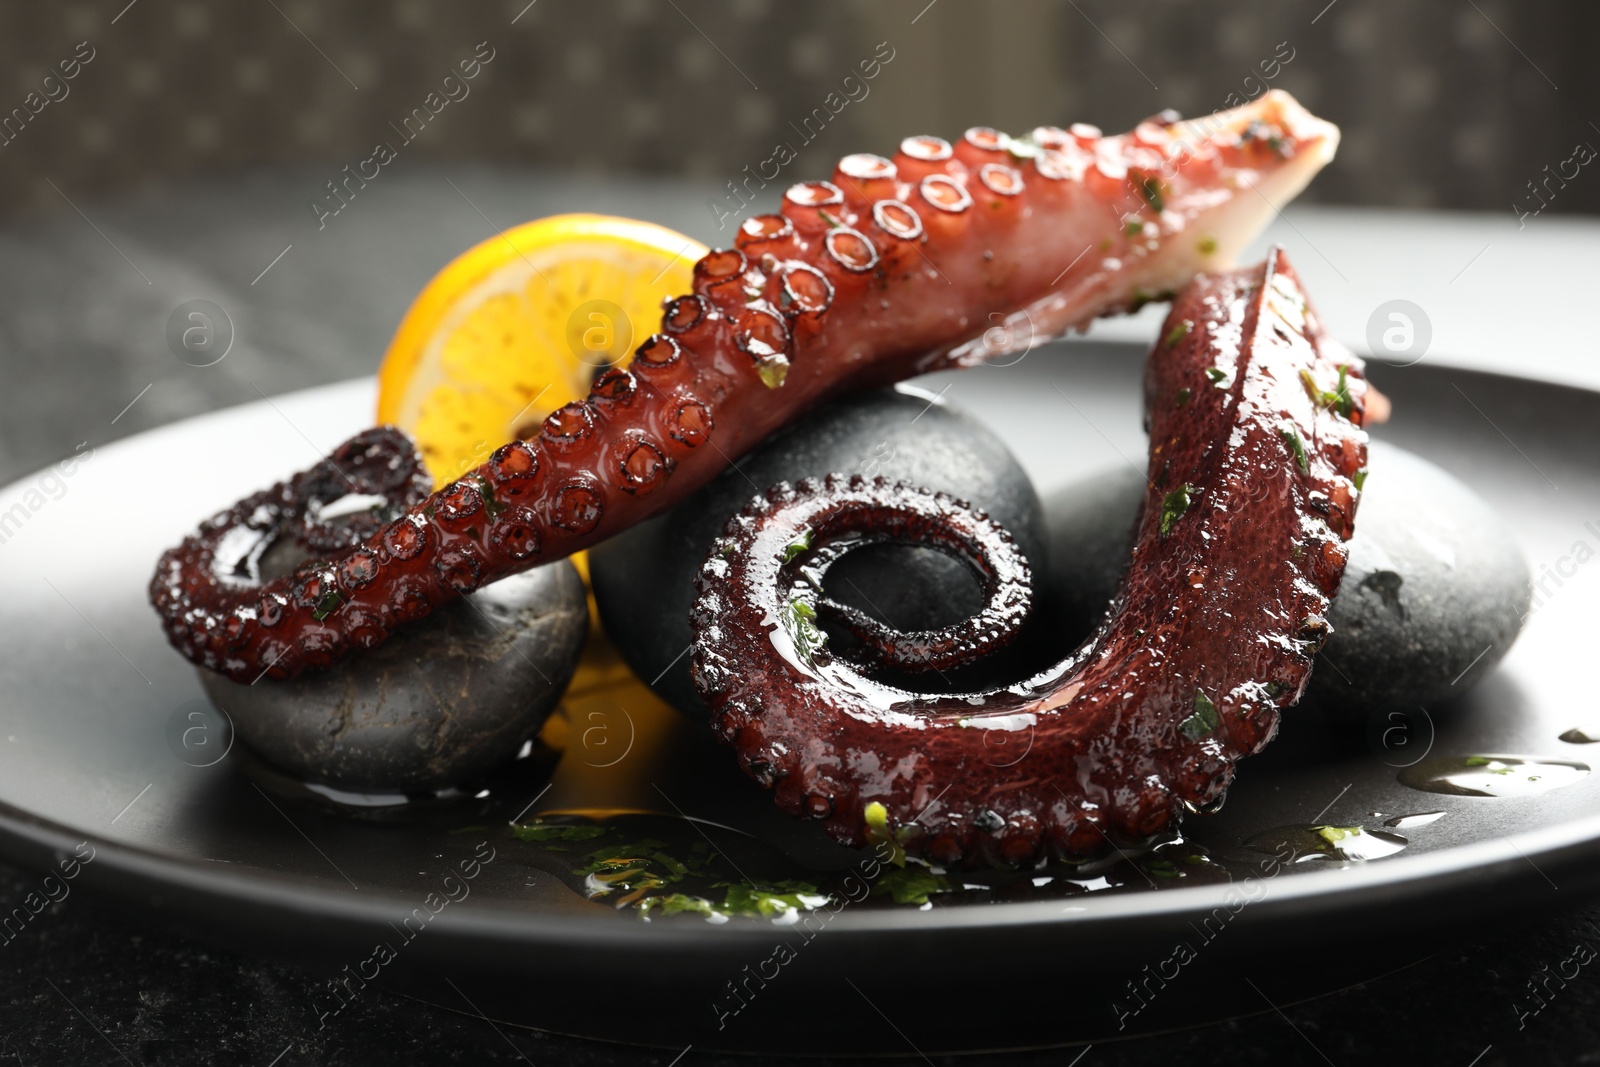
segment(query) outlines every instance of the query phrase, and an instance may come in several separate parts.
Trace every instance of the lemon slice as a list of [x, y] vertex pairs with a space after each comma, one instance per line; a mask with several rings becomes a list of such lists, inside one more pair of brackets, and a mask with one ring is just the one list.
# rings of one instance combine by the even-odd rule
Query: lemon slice
[[378, 422], [396, 425], [414, 437], [438, 487], [482, 463], [494, 449], [513, 438], [532, 436], [549, 412], [588, 393], [593, 377], [609, 366], [626, 364], [635, 348], [658, 326], [662, 300], [690, 291], [693, 264], [708, 251], [692, 239], [649, 222], [577, 213], [542, 219], [513, 228], [468, 250], [440, 271], [418, 295], [398, 328], [379, 370]]

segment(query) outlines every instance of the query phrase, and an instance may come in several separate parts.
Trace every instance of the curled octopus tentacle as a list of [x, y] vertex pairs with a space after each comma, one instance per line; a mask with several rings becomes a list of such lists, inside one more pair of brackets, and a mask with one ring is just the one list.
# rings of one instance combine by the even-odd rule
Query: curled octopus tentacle
[[[432, 482], [411, 439], [392, 427], [377, 427], [356, 435], [308, 470], [242, 500], [203, 523], [198, 532], [164, 554], [149, 588], [152, 601], [165, 620], [168, 638], [196, 663], [227, 672], [238, 681], [254, 681], [299, 643], [299, 654], [310, 663], [332, 655], [331, 644], [316, 633], [291, 633], [283, 621], [299, 609], [318, 623], [344, 606], [348, 591], [368, 585], [392, 553], [382, 547], [404, 541], [399, 517], [428, 496]], [[410, 609], [403, 592], [376, 613], [350, 612], [342, 619], [357, 646], [370, 647], [380, 643], [392, 627], [406, 620]], [[262, 582], [261, 560], [277, 540], [287, 537], [317, 557], [272, 582]], [[244, 662], [235, 653], [255, 637], [266, 663]], [[376, 552], [363, 544], [371, 539], [380, 546]]]
[[[865, 508], [872, 489], [839, 479], [760, 497], [730, 524], [697, 576], [692, 673], [721, 737], [734, 747], [747, 774], [774, 790], [781, 809], [817, 820], [845, 843], [861, 844], [888, 833], [908, 852], [941, 864], [1085, 859], [1113, 845], [1141, 843], [1170, 828], [1182, 812], [1218, 803], [1240, 758], [1258, 750], [1276, 733], [1280, 708], [1298, 701], [1329, 628], [1323, 614], [1342, 577], [1366, 460], [1362, 364], [1326, 339], [1296, 277], [1280, 252], [1258, 268], [1200, 278], [1179, 295], [1148, 364], [1145, 386], [1151, 448], [1146, 496], [1132, 560], [1101, 629], [1061, 663], [1015, 686], [968, 694], [916, 694], [876, 680], [831, 652], [806, 618], [810, 585], [792, 574], [806, 563], [804, 531]], [[954, 535], [948, 522], [921, 524], [933, 541], [949, 545]], [[891, 509], [880, 516], [914, 529]]]
[[[731, 552], [738, 538], [747, 534], [751, 559], [763, 561], [760, 599], [769, 616], [782, 621], [773, 636], [815, 660], [825, 639], [815, 620], [832, 617], [860, 642], [855, 654], [876, 666], [912, 672], [941, 671], [966, 665], [1008, 644], [1018, 635], [1032, 608], [1031, 570], [1010, 534], [980, 510], [944, 494], [879, 479], [830, 475], [823, 481], [808, 479], [795, 488], [785, 482], [768, 491], [756, 508], [730, 521], [728, 546]], [[936, 549], [967, 565], [982, 585], [985, 603], [977, 614], [950, 626], [930, 631], [898, 632], [853, 607], [835, 601], [822, 592], [826, 571], [849, 551], [876, 542], [914, 544]], [[714, 554], [707, 567], [718, 571], [727, 565]]]
[[660, 331], [640, 346], [630, 364], [597, 377], [589, 396], [552, 412], [535, 437], [506, 444], [481, 466], [418, 502], [344, 553], [367, 562], [347, 574], [331, 558], [320, 561], [328, 602], [213, 573], [207, 529], [163, 557], [149, 592], [171, 641], [185, 656], [243, 682], [319, 669], [485, 583], [582, 550], [679, 502], [779, 427], [836, 395], [1022, 349], [1177, 289], [1201, 270], [1223, 267], [1332, 156], [1339, 132], [1276, 90], [1240, 108], [1186, 123], [1164, 113], [1114, 137], [1088, 126], [1042, 127], [1019, 139], [978, 127], [953, 144], [932, 136], [906, 138], [893, 158], [857, 154], [840, 161], [830, 181], [803, 182], [788, 189], [779, 212], [740, 221], [733, 247], [710, 252], [695, 265], [693, 291], [666, 303]]

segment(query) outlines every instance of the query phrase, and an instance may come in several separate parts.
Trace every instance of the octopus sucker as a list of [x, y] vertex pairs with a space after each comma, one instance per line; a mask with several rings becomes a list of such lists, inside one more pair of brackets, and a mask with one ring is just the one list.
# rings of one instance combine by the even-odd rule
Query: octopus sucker
[[[834, 515], [865, 512], [876, 493], [884, 502], [879, 526], [855, 520], [842, 528], [857, 538], [921, 528], [920, 539], [966, 555], [978, 568], [1007, 568], [1003, 543], [975, 550], [983, 520], [954, 500], [926, 507], [913, 522], [902, 512], [914, 493], [835, 478], [759, 497], [730, 523], [697, 577], [692, 672], [720, 735], [786, 811], [820, 820], [839, 841], [859, 845], [889, 833], [905, 851], [939, 864], [1077, 861], [1169, 831], [1182, 814], [1218, 804], [1240, 759], [1259, 750], [1275, 734], [1281, 709], [1298, 701], [1329, 628], [1325, 613], [1341, 582], [1366, 460], [1366, 387], [1361, 363], [1325, 337], [1284, 254], [1276, 250], [1256, 268], [1200, 276], [1179, 293], [1147, 365], [1145, 395], [1152, 446], [1137, 540], [1124, 579], [1098, 632], [1060, 663], [1015, 686], [967, 694], [917, 694], [874, 679], [872, 663], [835, 655], [814, 625], [819, 603], [812, 556], [828, 553]], [[939, 646], [941, 668], [958, 666], [994, 643], [957, 635], [975, 632], [998, 639], [1027, 602], [990, 577], [985, 612], [945, 635], [916, 635], [917, 646]]]
[[[384, 498], [385, 528], [319, 547], [298, 585], [288, 577], [262, 582], [230, 572], [220, 552], [232, 530], [252, 525], [243, 504], [217, 517], [161, 559], [149, 593], [172, 644], [190, 660], [244, 682], [328, 667], [356, 648], [370, 648], [393, 630], [484, 584], [582, 550], [679, 502], [772, 432], [830, 398], [937, 369], [972, 364], [1123, 311], [1180, 287], [1201, 270], [1221, 269], [1332, 156], [1339, 131], [1275, 90], [1239, 109], [1114, 136], [1079, 126], [1018, 138], [979, 128], [953, 143], [934, 137], [908, 137], [891, 157], [850, 156], [827, 181], [802, 182], [788, 190], [777, 213], [744, 220], [730, 248], [711, 252], [697, 265], [692, 291], [665, 304], [660, 332], [644, 342], [627, 368], [596, 380], [592, 394], [551, 414], [539, 429], [431, 495]], [[360, 564], [344, 568], [344, 556], [360, 552]]]

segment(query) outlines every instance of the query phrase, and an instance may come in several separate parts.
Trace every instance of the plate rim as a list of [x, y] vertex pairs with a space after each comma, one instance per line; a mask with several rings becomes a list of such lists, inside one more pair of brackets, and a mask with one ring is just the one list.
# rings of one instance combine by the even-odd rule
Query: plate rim
[[[1513, 896], [1552, 882], [1537, 859], [1559, 874], [1580, 873], [1579, 888], [1555, 889], [1565, 903], [1600, 890], [1600, 813], [1505, 836], [1369, 864], [1330, 865], [1328, 870], [1298, 872], [1252, 905], [1259, 916], [1370, 907], [1373, 899], [1431, 901], [1491, 889]], [[77, 829], [0, 799], [0, 855], [38, 871], [49, 869], [49, 856], [68, 856], [76, 843], [87, 840], [96, 850], [95, 861], [83, 867], [84, 884], [124, 899], [177, 890], [206, 905], [242, 905], [363, 927], [385, 925], [380, 908], [407, 910], [414, 901], [386, 889], [350, 891], [261, 868], [231, 869], [236, 865], [203, 863]], [[1128, 924], [1182, 922], [1220, 907], [1242, 880], [1159, 891], [1103, 894], [1084, 912], [1066, 913], [1060, 900], [987, 902], [971, 908], [899, 909], [842, 909], [827, 926], [838, 933], [829, 942], [852, 942], [887, 936], [914, 941], [916, 935], [933, 932], [1029, 928], [1052, 931], [1080, 931], [1085, 938], [1116, 931]], [[705, 923], [620, 921], [572, 922], [571, 916], [536, 912], [509, 902], [479, 902], [438, 916], [436, 941], [457, 940], [484, 946], [594, 948], [599, 940], [633, 951], [702, 952], [720, 956], [770, 942], [774, 923], [727, 923], [708, 936]], [[367, 378], [355, 377], [194, 415], [100, 446], [108, 453], [210, 420], [223, 420], [245, 408], [271, 406], [274, 399], [343, 393], [357, 397], [372, 387]], [[1600, 389], [1507, 373], [1448, 366], [1437, 371], [1600, 400]], [[1143, 350], [1131, 341], [1087, 338], [1067, 343]], [[49, 468], [27, 473], [0, 488], [0, 499]]]

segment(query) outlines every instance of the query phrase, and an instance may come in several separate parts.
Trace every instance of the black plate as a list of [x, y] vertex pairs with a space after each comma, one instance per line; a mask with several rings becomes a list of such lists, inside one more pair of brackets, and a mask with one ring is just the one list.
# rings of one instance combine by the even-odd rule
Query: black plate
[[[1600, 877], [1600, 775], [1536, 796], [1491, 799], [1418, 792], [1398, 782], [1396, 767], [1420, 754], [1518, 754], [1585, 762], [1585, 748], [1557, 738], [1600, 717], [1591, 683], [1593, 576], [1571, 562], [1577, 541], [1600, 546], [1600, 394], [1437, 367], [1377, 368], [1373, 377], [1396, 401], [1396, 419], [1379, 434], [1429, 457], [1478, 488], [1511, 520], [1537, 576], [1548, 566], [1563, 572], [1502, 667], [1467, 698], [1406, 720], [1406, 747], [1368, 743], [1382, 732], [1290, 713], [1281, 739], [1243, 766], [1223, 812], [1187, 821], [1189, 840], [1220, 866], [1174, 878], [1124, 864], [1100, 881], [941, 899], [922, 909], [876, 898], [843, 906], [815, 932], [744, 917], [716, 925], [692, 914], [652, 920], [586, 900], [571, 888], [569, 858], [511, 838], [509, 819], [562, 809], [632, 809], [707, 821], [676, 823], [686, 844], [705, 831], [737, 856], [745, 847], [828, 881], [861, 860], [785, 817], [733, 768], [729, 754], [658, 704], [568, 709], [568, 749], [549, 784], [537, 757], [484, 797], [382, 820], [334, 816], [259, 785], [236, 753], [209, 766], [174, 740], [200, 690], [192, 670], [165, 644], [143, 594], [155, 556], [211, 511], [305, 463], [369, 420], [371, 385], [351, 382], [195, 419], [104, 448], [59, 479], [27, 478], [5, 491], [0, 513], [13, 515], [0, 551], [0, 627], [8, 646], [0, 678], [0, 841], [8, 854], [42, 866], [86, 841], [95, 854], [76, 877], [192, 930], [309, 959], [334, 979], [357, 974], [451, 1007], [550, 1030], [675, 1047], [907, 1053], [1089, 1041], [1261, 1010], [1372, 977], [1425, 955], [1449, 931], [1583, 899]], [[1019, 362], [923, 382], [981, 416], [1010, 442], [1042, 492], [1144, 453], [1138, 397], [1142, 349], [1077, 341], [1040, 349]], [[1405, 850], [1369, 863], [1305, 862], [1280, 872], [1243, 842], [1272, 827], [1317, 822], [1381, 829], [1384, 816], [1443, 810], [1434, 823], [1404, 830]], [[482, 843], [495, 854], [472, 881], [444, 882]], [[333, 987], [309, 1012], [337, 1014]], [[388, 942], [394, 961], [372, 963], [377, 943]], [[463, 899], [430, 911], [445, 892]]]

